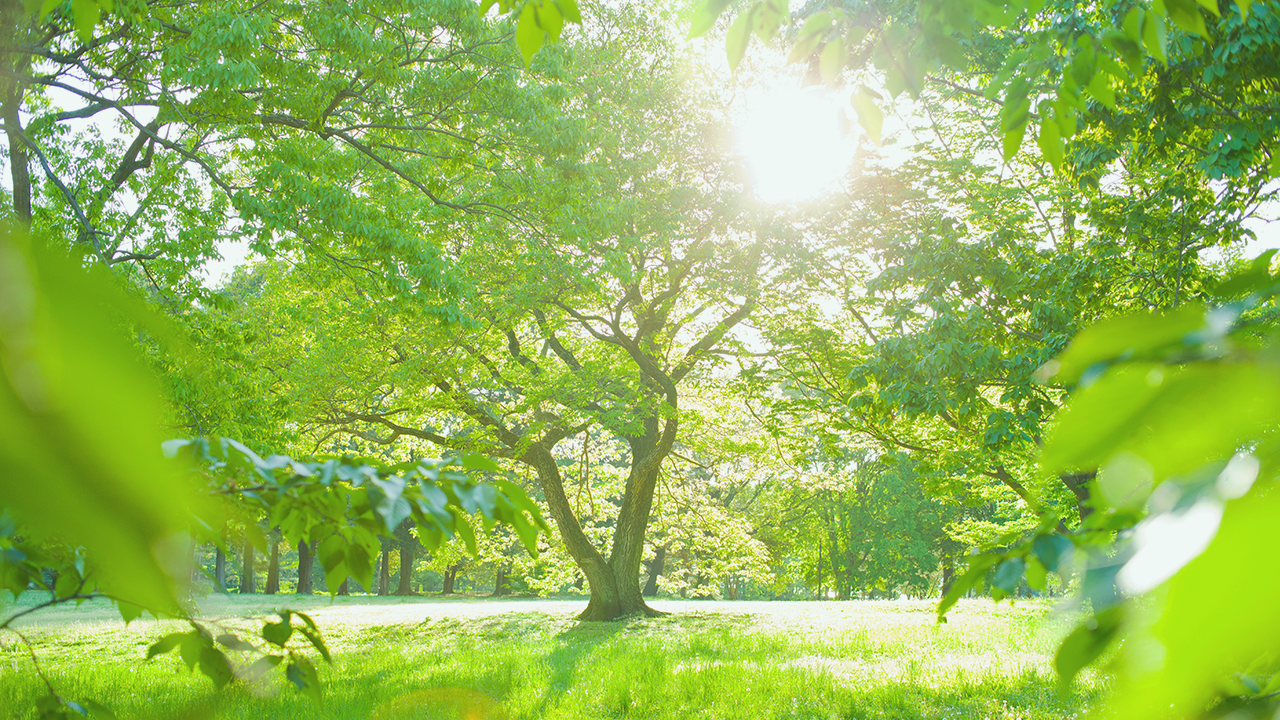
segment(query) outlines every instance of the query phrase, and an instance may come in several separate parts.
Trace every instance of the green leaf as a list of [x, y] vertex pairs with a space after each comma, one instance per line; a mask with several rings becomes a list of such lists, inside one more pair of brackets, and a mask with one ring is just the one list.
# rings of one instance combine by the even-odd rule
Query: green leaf
[[189, 633], [172, 633], [161, 638], [151, 645], [148, 649], [146, 659], [149, 660], [158, 655], [167, 653], [174, 649], [188, 637]]
[[1210, 12], [1216, 17], [1221, 18], [1221, 14], [1219, 9], [1217, 0], [1197, 0], [1198, 4]]
[[750, 12], [741, 13], [730, 26], [726, 39], [726, 51], [731, 70], [735, 71], [744, 56], [750, 41], [754, 24], [755, 8]]
[[1151, 55], [1164, 65], [1168, 65], [1167, 48], [1168, 44], [1167, 29], [1163, 16], [1157, 14], [1151, 10], [1147, 10], [1143, 27], [1143, 44]]
[[1032, 544], [1032, 551], [1039, 562], [1047, 571], [1059, 572], [1061, 562], [1074, 548], [1074, 544], [1066, 537], [1056, 533], [1036, 537]]
[[1166, 313], [1136, 313], [1098, 322], [1078, 334], [1059, 358], [1046, 364], [1036, 378], [1043, 382], [1052, 379], [1066, 385], [1079, 383], [1086, 371], [1098, 364], [1121, 358], [1162, 358], [1169, 348], [1181, 346], [1190, 334], [1200, 330], [1206, 325], [1207, 310], [1203, 305], [1192, 303]]
[[1148, 653], [1125, 654], [1126, 664], [1119, 669], [1127, 679], [1125, 690], [1108, 701], [1116, 717], [1147, 719], [1196, 716], [1218, 698], [1222, 676], [1232, 669], [1243, 669], [1273, 653], [1280, 634], [1280, 574], [1273, 571], [1275, 558], [1280, 557], [1280, 492], [1253, 493], [1227, 503], [1218, 533], [1207, 548], [1168, 581], [1158, 622], [1141, 635], [1125, 642], [1139, 648], [1157, 648], [1161, 662], [1152, 664]]
[[847, 64], [848, 60], [848, 52], [843, 38], [834, 38], [825, 45], [819, 57], [819, 65], [820, 75], [824, 82], [831, 83], [838, 77]]
[[713, 27], [717, 18], [729, 6], [729, 0], [703, 0], [697, 7], [692, 15], [689, 39], [695, 38], [704, 34]]
[[996, 568], [991, 581], [992, 586], [1008, 593], [1012, 592], [1021, 581], [1025, 567], [1025, 561], [1019, 556], [1005, 561]]
[[183, 661], [189, 668], [193, 670], [199, 662], [202, 653], [207, 644], [205, 637], [198, 631], [193, 631], [184, 635], [179, 644], [179, 653]]
[[1089, 94], [1105, 106], [1113, 111], [1117, 109], [1114, 90], [1109, 75], [1102, 73], [1095, 73], [1092, 79], [1086, 87]]
[[20, 375], [0, 371], [0, 478], [24, 477], [24, 482], [0, 482], [0, 503], [40, 535], [53, 532], [70, 546], [83, 546], [90, 555], [111, 560], [98, 565], [93, 577], [103, 592], [137, 605], [165, 612], [176, 609], [170, 575], [159, 565], [154, 548], [179, 531], [184, 515], [173, 508], [192, 508], [195, 515], [212, 516], [189, 484], [174, 477], [179, 470], [160, 455], [163, 410], [159, 390], [124, 325], [129, 322], [167, 343], [174, 333], [134, 297], [122, 292], [110, 272], [65, 256], [53, 242], [32, 242], [25, 236], [0, 227], [0, 307], [10, 308], [0, 326], [0, 347], [9, 348], [5, 366], [29, 368]]
[[117, 601], [117, 607], [123, 620], [127, 624], [141, 616], [143, 612], [143, 608], [137, 605], [123, 601]]
[[1005, 162], [1011, 161], [1021, 147], [1027, 126], [1027, 122], [1024, 122], [1005, 132], [1002, 138], [1002, 151]]
[[1000, 559], [996, 556], [990, 555], [970, 556], [968, 568], [964, 575], [954, 581], [951, 587], [940, 601], [937, 610], [939, 622], [945, 622], [945, 614], [955, 603], [984, 578], [991, 567]]
[[1207, 463], [1230, 457], [1245, 440], [1257, 437], [1280, 421], [1280, 373], [1263, 366], [1251, 364], [1200, 364], [1178, 367], [1136, 363], [1114, 367], [1091, 386], [1077, 392], [1057, 419], [1047, 438], [1040, 462], [1046, 471], [1055, 474], [1071, 469], [1094, 470], [1121, 452], [1131, 453], [1151, 465], [1151, 476], [1157, 484], [1170, 476], [1188, 473]]
[[1246, 21], [1249, 15], [1252, 3], [1252, 0], [1235, 0], [1238, 9], [1241, 17], [1242, 21]]
[[232, 650], [239, 651], [254, 651], [256, 648], [251, 644], [230, 633], [225, 633], [220, 635], [216, 638], [216, 642]]
[[211, 645], [207, 645], [200, 651], [199, 666], [201, 672], [212, 680], [216, 688], [222, 689], [234, 679], [234, 674], [230, 662], [224, 653]]
[[1263, 253], [1253, 260], [1247, 268], [1227, 277], [1212, 290], [1212, 295], [1219, 299], [1233, 299], [1270, 290], [1276, 285], [1277, 279], [1272, 273], [1271, 268], [1272, 262], [1277, 250], [1273, 249]]
[[555, 5], [565, 20], [576, 24], [581, 25], [582, 21], [581, 13], [576, 0], [554, 0]]
[[883, 120], [883, 114], [871, 92], [864, 86], [859, 86], [858, 91], [852, 95], [851, 102], [857, 114], [859, 123], [873, 142], [879, 144], [881, 139]]
[[317, 628], [313, 626], [304, 626], [296, 628], [311, 644], [320, 654], [326, 662], [332, 662], [331, 656], [327, 647]]
[[1063, 143], [1058, 122], [1049, 113], [1042, 111], [1039, 134], [1037, 138], [1037, 143], [1044, 157], [1056, 171], [1060, 171], [1064, 158]]
[[295, 686], [301, 692], [308, 695], [317, 702], [322, 701], [322, 689], [320, 685], [317, 671], [313, 664], [305, 658], [295, 657], [286, 668], [286, 676]]
[[1038, 591], [1042, 591], [1046, 588], [1047, 572], [1045, 568], [1036, 558], [1032, 557], [1026, 563], [1025, 574], [1029, 587]]
[[283, 656], [275, 655], [267, 655], [257, 659], [255, 662], [242, 669], [241, 673], [244, 679], [248, 682], [253, 682], [262, 677], [273, 668], [277, 666], [284, 660]]
[[87, 43], [93, 39], [94, 30], [100, 19], [101, 8], [96, 0], [72, 0], [72, 12], [78, 35], [82, 42]]
[[1169, 19], [1184, 30], [1202, 37], [1207, 36], [1207, 30], [1201, 13], [1195, 0], [1166, 0], [1166, 6]]
[[532, 58], [543, 45], [545, 40], [545, 32], [538, 22], [534, 1], [526, 4], [520, 15], [516, 26], [515, 37], [517, 45], [521, 52], [526, 68], [530, 63]]
[[264, 640], [277, 646], [284, 647], [291, 636], [293, 629], [291, 625], [288, 621], [274, 623], [268, 623], [263, 626], [261, 634]]
[[464, 468], [474, 471], [480, 471], [498, 473], [502, 471], [501, 467], [492, 459], [486, 456], [473, 453], [463, 453], [459, 458]]
[[1064, 639], [1055, 655], [1054, 663], [1062, 686], [1066, 687], [1072, 684], [1080, 671], [1099, 657], [1111, 644], [1123, 621], [1123, 606], [1116, 606], [1108, 609], [1085, 621]]

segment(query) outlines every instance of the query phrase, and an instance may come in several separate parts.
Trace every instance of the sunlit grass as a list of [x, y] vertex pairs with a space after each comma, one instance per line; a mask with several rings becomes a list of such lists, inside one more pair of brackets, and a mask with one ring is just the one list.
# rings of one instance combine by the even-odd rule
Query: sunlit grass
[[[355, 597], [338, 599], [281, 597], [220, 598], [205, 604], [205, 613], [227, 616], [260, 613], [282, 603], [315, 612], [334, 652], [334, 664], [322, 668], [326, 699], [322, 707], [282, 686], [281, 678], [255, 690], [240, 687], [216, 694], [206, 679], [191, 675], [173, 655], [143, 663], [147, 645], [168, 630], [167, 623], [140, 620], [125, 628], [102, 606], [52, 613], [25, 626], [52, 681], [70, 698], [93, 698], [112, 707], [122, 717], [292, 718], [450, 717], [423, 707], [501, 708], [511, 718], [1063, 718], [1081, 713], [1095, 687], [1060, 696], [1049, 664], [1061, 630], [1042, 604], [994, 605], [987, 601], [963, 602], [945, 626], [936, 625], [928, 602], [774, 603], [657, 603], [673, 616], [582, 625], [572, 619], [581, 602], [409, 601]], [[0, 717], [23, 717], [42, 690], [28, 657], [7, 639], [0, 658]]]

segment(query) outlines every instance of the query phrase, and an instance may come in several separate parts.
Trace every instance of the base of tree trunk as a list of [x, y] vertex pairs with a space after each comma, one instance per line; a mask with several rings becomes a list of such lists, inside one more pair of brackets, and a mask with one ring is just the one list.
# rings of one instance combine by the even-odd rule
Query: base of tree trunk
[[669, 616], [670, 613], [657, 610], [649, 606], [641, 600], [627, 603], [628, 607], [624, 607], [622, 603], [608, 603], [599, 601], [594, 596], [584, 611], [577, 616], [578, 621], [591, 622], [608, 622], [638, 615], [651, 618]]

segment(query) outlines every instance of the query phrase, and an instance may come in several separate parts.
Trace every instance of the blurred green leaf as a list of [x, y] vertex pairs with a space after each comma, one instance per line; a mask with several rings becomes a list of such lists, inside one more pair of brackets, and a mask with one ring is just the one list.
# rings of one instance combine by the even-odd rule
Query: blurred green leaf
[[1172, 346], [1181, 345], [1187, 335], [1205, 326], [1207, 311], [1203, 305], [1193, 303], [1166, 313], [1135, 313], [1101, 321], [1080, 332], [1058, 359], [1047, 364], [1040, 376], [1042, 380], [1053, 379], [1062, 384], [1069, 385], [1080, 382], [1086, 371], [1097, 364], [1117, 359], [1147, 358], [1158, 359]]
[[1095, 660], [1110, 647], [1120, 628], [1124, 617], [1124, 608], [1117, 606], [1104, 611], [1086, 620], [1068, 635], [1061, 643], [1055, 655], [1054, 664], [1059, 675], [1060, 683], [1064, 686], [1069, 686], [1073, 682], [1080, 671]]
[[0, 503], [41, 534], [50, 534], [111, 561], [100, 568], [99, 586], [111, 595], [145, 607], [174, 609], [173, 580], [158, 564], [154, 550], [159, 542], [181, 529], [184, 513], [197, 510], [193, 487], [177, 478], [161, 456], [161, 409], [159, 395], [122, 323], [123, 319], [151, 328], [161, 325], [140, 303], [119, 290], [104, 268], [89, 269], [20, 234], [0, 230], [0, 476], [26, 478], [23, 482], [0, 482]]
[[1191, 472], [1208, 462], [1230, 457], [1244, 441], [1256, 437], [1280, 421], [1280, 373], [1254, 364], [1204, 364], [1182, 367], [1136, 364], [1113, 368], [1094, 384], [1075, 393], [1069, 406], [1058, 415], [1046, 441], [1040, 464], [1048, 473], [1096, 469], [1119, 452], [1130, 452], [1150, 465], [1156, 484], [1172, 475]]

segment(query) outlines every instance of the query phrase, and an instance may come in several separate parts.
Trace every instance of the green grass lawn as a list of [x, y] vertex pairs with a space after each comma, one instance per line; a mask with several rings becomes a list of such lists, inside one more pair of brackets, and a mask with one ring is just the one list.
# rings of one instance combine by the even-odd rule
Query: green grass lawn
[[[210, 598], [201, 607], [206, 617], [226, 617], [230, 626], [248, 626], [245, 619], [283, 605], [314, 613], [333, 651], [333, 665], [321, 665], [326, 700], [321, 706], [287, 688], [278, 673], [257, 687], [234, 686], [218, 694], [204, 677], [190, 674], [175, 654], [143, 662], [148, 644], [178, 624], [138, 620], [126, 628], [105, 603], [35, 613], [19, 627], [34, 643], [46, 673], [67, 698], [92, 698], [114, 709], [120, 718], [455, 718], [970, 718], [1066, 718], [1082, 714], [1098, 685], [1091, 675], [1079, 690], [1060, 695], [1051, 666], [1052, 651], [1065, 628], [1043, 603], [994, 604], [985, 600], [963, 601], [943, 626], [934, 624], [933, 603], [916, 601], [822, 603], [656, 602], [670, 617], [584, 624], [572, 619], [582, 601], [505, 601], [420, 599], [234, 596]], [[43, 688], [29, 656], [11, 634], [0, 641], [0, 718], [26, 717]]]

